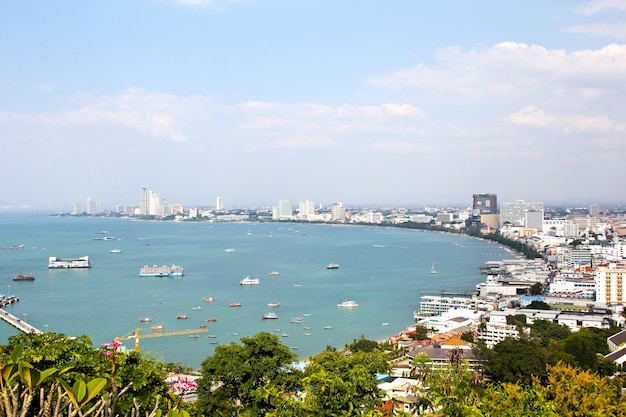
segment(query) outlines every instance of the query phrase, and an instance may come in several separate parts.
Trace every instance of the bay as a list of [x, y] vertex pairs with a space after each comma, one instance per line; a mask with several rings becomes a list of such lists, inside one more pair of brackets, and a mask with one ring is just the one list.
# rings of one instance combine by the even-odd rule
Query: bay
[[[392, 228], [317, 224], [267, 223], [152, 222], [121, 218], [60, 217], [43, 214], [5, 211], [0, 213], [0, 247], [24, 244], [24, 250], [0, 250], [0, 292], [18, 296], [20, 301], [5, 309], [39, 329], [73, 336], [89, 335], [95, 345], [109, 342], [115, 337], [130, 335], [138, 328], [140, 335], [151, 334], [150, 324], [164, 323], [165, 333], [208, 326], [208, 333], [199, 333], [198, 339], [180, 335], [140, 339], [141, 351], [165, 362], [178, 362], [198, 368], [204, 358], [212, 354], [216, 345], [234, 342], [262, 331], [273, 332], [303, 360], [329, 346], [341, 348], [362, 336], [380, 341], [413, 323], [413, 311], [419, 308], [419, 297], [425, 293], [471, 290], [484, 279], [477, 267], [486, 261], [510, 258], [511, 254], [497, 245], [463, 236]], [[48, 270], [48, 256], [73, 257], [89, 255], [92, 268], [81, 270]], [[180, 278], [141, 278], [138, 272], [144, 265], [173, 265], [184, 266], [184, 276]], [[18, 331], [2, 321], [0, 325], [0, 339], [3, 343]], [[11, 278], [20, 273], [34, 272], [36, 281], [15, 283]], [[242, 286], [239, 282], [247, 276], [260, 278], [260, 285]], [[338, 303], [354, 299], [360, 307], [349, 309], [337, 308]], [[264, 320], [260, 317], [270, 310], [279, 315], [277, 320]], [[339, 263], [340, 269], [327, 270], [328, 263]], [[152, 323], [140, 323], [138, 317], [152, 317]], [[131, 337], [123, 343], [130, 350], [135, 340]], [[115, 241], [93, 240], [104, 236], [113, 236]], [[228, 306], [236, 300], [243, 304], [238, 309]], [[303, 323], [291, 323], [292, 317], [303, 317]], [[429, 274], [433, 261], [439, 274]], [[214, 297], [214, 302], [203, 302], [204, 295]], [[280, 307], [268, 307], [271, 301], [280, 301]], [[176, 315], [188, 315], [188, 320], [177, 320]], [[270, 271], [279, 271], [279, 276], [269, 276]], [[110, 253], [113, 248], [123, 251], [118, 254]], [[210, 317], [218, 321], [207, 322]]]

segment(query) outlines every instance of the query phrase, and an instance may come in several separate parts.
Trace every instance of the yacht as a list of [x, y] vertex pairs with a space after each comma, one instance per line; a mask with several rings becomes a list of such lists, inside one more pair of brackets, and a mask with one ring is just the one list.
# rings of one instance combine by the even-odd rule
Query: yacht
[[260, 279], [256, 278], [251, 278], [248, 276], [241, 280], [240, 283], [242, 285], [256, 285], [260, 284]]
[[339, 269], [339, 264], [333, 263], [331, 263], [325, 268], [330, 269]]
[[276, 301], [275, 301], [268, 303], [268, 306], [271, 307], [278, 307], [280, 306], [280, 302]]
[[347, 308], [352, 308], [360, 306], [354, 301], [352, 300], [348, 300], [350, 301], [345, 301], [339, 304], [338, 303], [338, 307]]
[[275, 313], [271, 312], [268, 312], [261, 316], [262, 319], [278, 319], [278, 317]]

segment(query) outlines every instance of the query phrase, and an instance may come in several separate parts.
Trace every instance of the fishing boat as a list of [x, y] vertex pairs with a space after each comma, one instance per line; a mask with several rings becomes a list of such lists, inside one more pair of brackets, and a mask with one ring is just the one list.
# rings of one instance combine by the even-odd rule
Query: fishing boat
[[176, 316], [176, 319], [181, 320], [187, 320], [188, 318], [188, 316], [183, 314], [180, 314]]
[[217, 320], [216, 318], [212, 317], [209, 318], [208, 319], [207, 317], [206, 322], [213, 323], [211, 322], [216, 322]]

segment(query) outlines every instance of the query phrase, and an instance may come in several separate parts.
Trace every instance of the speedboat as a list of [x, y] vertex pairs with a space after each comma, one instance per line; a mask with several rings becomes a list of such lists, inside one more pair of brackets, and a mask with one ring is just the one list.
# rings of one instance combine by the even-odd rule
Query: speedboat
[[120, 249], [112, 249], [111, 248], [110, 253], [114, 253], [117, 254], [122, 253], [122, 250]]
[[280, 273], [277, 271], [272, 271], [268, 273], [270, 274], [268, 275], [273, 276], [278, 276]]
[[280, 306], [280, 302], [276, 301], [275, 301], [268, 303], [268, 306], [271, 307], [278, 307]]
[[300, 317], [295, 317], [291, 319], [291, 322], [294, 323], [303, 323], [304, 321], [304, 319]]
[[152, 318], [148, 317], [140, 317], [139, 320], [141, 322], [151, 322], [152, 320]]
[[208, 302], [212, 302], [214, 301], [214, 297], [212, 296], [203, 296], [203, 301]]
[[256, 278], [251, 278], [248, 276], [241, 280], [240, 283], [242, 285], [256, 285], [260, 284], [260, 279]]
[[241, 302], [233, 302], [235, 303], [231, 303], [230, 306], [231, 307], [241, 307], [242, 303], [241, 305]]
[[333, 263], [331, 263], [325, 268], [330, 269], [339, 269], [339, 264]]
[[194, 310], [200, 310], [204, 309], [200, 306], [196, 306], [191, 308]]
[[338, 303], [338, 307], [345, 308], [349, 308], [358, 307], [358, 305], [355, 301], [351, 300], [347, 301], [345, 301], [339, 304]]
[[278, 317], [275, 313], [271, 312], [268, 312], [261, 316], [262, 319], [278, 319]]

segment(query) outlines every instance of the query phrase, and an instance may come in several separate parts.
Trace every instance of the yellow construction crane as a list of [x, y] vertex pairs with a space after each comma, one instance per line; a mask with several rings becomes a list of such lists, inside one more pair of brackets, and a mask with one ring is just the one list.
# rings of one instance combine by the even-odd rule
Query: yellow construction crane
[[139, 339], [148, 338], [162, 337], [166, 336], [189, 335], [195, 334], [197, 333], [208, 332], [208, 328], [202, 328], [187, 330], [181, 330], [177, 331], [165, 332], [152, 333], [140, 335], [139, 332], [143, 329], [137, 328], [134, 331], [120, 337], [116, 337], [113, 339], [119, 341], [131, 339], [135, 338], [135, 346], [134, 350], [138, 352], [140, 351], [139, 344]]

